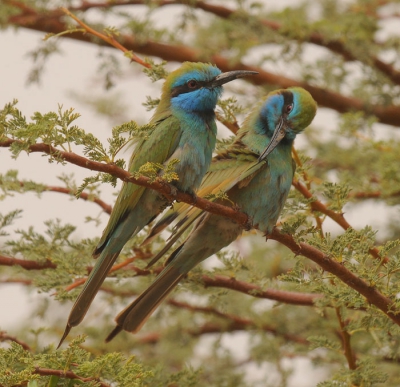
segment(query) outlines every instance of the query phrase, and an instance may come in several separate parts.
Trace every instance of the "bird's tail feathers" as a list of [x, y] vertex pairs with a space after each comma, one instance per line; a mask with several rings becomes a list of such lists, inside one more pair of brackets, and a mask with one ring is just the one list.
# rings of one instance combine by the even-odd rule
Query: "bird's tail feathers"
[[118, 333], [123, 329], [133, 333], [138, 332], [154, 311], [176, 286], [186, 273], [182, 273], [177, 267], [171, 265], [165, 268], [150, 286], [130, 305], [121, 312], [116, 318], [117, 326], [109, 335], [106, 339], [106, 342], [110, 341]]
[[170, 211], [156, 223], [151, 230], [149, 234], [146, 238], [142, 243], [141, 246], [144, 246], [150, 244], [163, 230], [167, 228], [169, 224], [173, 222], [179, 214], [178, 212]]
[[103, 251], [104, 257], [100, 256], [99, 260], [96, 263], [84, 285], [84, 287], [75, 302], [68, 319], [68, 323], [71, 327], [79, 325], [79, 324], [83, 319], [98, 291], [103, 283], [114, 263], [119, 255], [119, 252], [112, 254], [105, 254]]
[[[191, 224], [189, 224], [179, 229], [173, 234], [168, 238], [167, 242], [164, 246], [150, 261], [147, 265], [146, 268], [150, 268], [152, 266], [160, 259], [164, 256], [166, 252], [170, 249], [186, 230]], [[171, 254], [175, 256], [176, 254], [175, 255], [176, 249], [173, 254]], [[169, 263], [170, 259], [169, 257], [168, 261]]]

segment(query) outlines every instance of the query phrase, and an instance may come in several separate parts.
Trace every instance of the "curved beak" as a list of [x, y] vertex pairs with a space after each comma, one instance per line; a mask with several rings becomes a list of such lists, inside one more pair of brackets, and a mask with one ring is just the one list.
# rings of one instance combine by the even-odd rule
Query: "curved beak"
[[258, 74], [259, 73], [255, 71], [239, 70], [235, 70], [237, 71], [232, 71], [223, 73], [219, 75], [210, 82], [209, 87], [214, 88], [222, 85], [236, 79]]
[[287, 122], [285, 118], [281, 117], [275, 129], [269, 144], [267, 146], [263, 151], [259, 157], [258, 161], [260, 162], [266, 159], [268, 156], [275, 148], [284, 137], [285, 137], [288, 126]]

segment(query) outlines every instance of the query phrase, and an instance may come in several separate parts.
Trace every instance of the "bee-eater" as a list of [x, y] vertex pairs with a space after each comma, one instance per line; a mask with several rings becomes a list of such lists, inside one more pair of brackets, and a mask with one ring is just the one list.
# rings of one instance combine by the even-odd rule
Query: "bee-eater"
[[[235, 79], [258, 73], [257, 72], [240, 70], [223, 73], [216, 67], [210, 64], [185, 62], [180, 68], [170, 73], [164, 83], [160, 101], [150, 123], [153, 127], [151, 134], [146, 138], [139, 140], [129, 162], [129, 171], [133, 173], [147, 162], [166, 164], [169, 160], [178, 159], [175, 169], [179, 179], [173, 184], [180, 190], [193, 194], [200, 184], [211, 162], [216, 140], [215, 107], [223, 89], [222, 85]], [[102, 236], [93, 253], [93, 257], [99, 257], [70, 313], [65, 331], [59, 345], [59, 347], [73, 326], [77, 326], [83, 319], [90, 305], [123, 247], [127, 241], [153, 220], [168, 204], [165, 198], [153, 190], [129, 183], [124, 183]]]
[[[296, 135], [305, 129], [312, 121], [316, 113], [317, 105], [310, 93], [300, 87], [272, 91], [262, 103], [249, 114], [232, 145], [215, 156], [198, 192], [199, 197], [223, 191], [229, 196], [229, 201], [222, 201], [226, 205], [236, 205], [249, 216], [254, 227], [266, 234], [272, 231], [282, 210], [288, 195], [295, 170], [295, 164], [291, 155], [292, 145]], [[196, 208], [182, 203], [171, 210], [158, 222], [150, 234], [149, 239], [160, 232], [174, 219], [178, 222], [169, 242], [150, 263], [151, 265], [164, 254], [187, 228], [196, 220], [193, 229], [184, 242], [179, 245], [166, 261], [165, 267], [149, 287], [116, 317], [117, 326], [105, 340], [109, 341], [122, 330], [137, 332], [156, 308], [192, 268], [236, 239], [244, 230], [239, 224], [227, 218], [203, 212]]]

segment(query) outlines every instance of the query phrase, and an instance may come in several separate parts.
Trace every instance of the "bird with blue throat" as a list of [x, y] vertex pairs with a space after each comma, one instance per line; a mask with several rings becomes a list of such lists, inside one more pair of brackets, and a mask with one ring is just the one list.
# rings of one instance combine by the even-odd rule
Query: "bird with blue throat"
[[[129, 172], [134, 173], [147, 162], [167, 165], [170, 160], [180, 160], [174, 167], [179, 180], [172, 183], [177, 189], [194, 195], [210, 165], [216, 141], [217, 132], [214, 109], [223, 90], [223, 85], [236, 79], [256, 74], [256, 71], [239, 70], [222, 73], [217, 67], [206, 63], [184, 62], [181, 67], [169, 74], [164, 83], [160, 101], [150, 122], [152, 129], [150, 135], [137, 141], [136, 146], [129, 163]], [[124, 182], [113, 209], [108, 223], [92, 255], [98, 259], [74, 305], [70, 313], [64, 333], [58, 346], [60, 346], [72, 328], [81, 323], [98, 291], [125, 244], [156, 217], [170, 203], [156, 191], [140, 186]]]
[[[247, 117], [234, 142], [226, 149], [218, 153], [213, 159], [209, 170], [205, 176], [198, 192], [198, 196], [214, 195], [221, 204], [239, 207], [252, 221], [252, 225], [265, 234], [271, 233], [285, 204], [291, 185], [295, 170], [295, 164], [292, 158], [292, 147], [294, 140], [313, 120], [318, 106], [309, 92], [302, 88], [295, 87], [271, 92]], [[117, 325], [105, 340], [110, 342], [120, 331], [137, 332], [160, 304], [190, 270], [207, 258], [232, 242], [243, 233], [243, 227], [231, 219], [201, 211], [200, 209], [181, 203], [164, 215], [153, 228], [145, 243], [149, 242], [172, 222], [176, 222], [173, 233], [164, 247], [150, 262], [149, 267], [163, 256], [189, 227], [194, 226], [187, 237], [173, 252], [166, 261], [165, 267], [150, 286], [116, 317]], [[219, 199], [217, 194], [222, 191], [229, 197], [228, 201]]]

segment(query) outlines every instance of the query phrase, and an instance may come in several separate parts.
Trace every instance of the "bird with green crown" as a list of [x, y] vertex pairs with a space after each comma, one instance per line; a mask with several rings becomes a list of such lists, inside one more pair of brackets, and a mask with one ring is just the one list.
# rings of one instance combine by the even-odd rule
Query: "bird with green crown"
[[[163, 86], [160, 102], [150, 122], [153, 128], [149, 136], [138, 141], [129, 163], [129, 172], [134, 173], [147, 162], [165, 164], [174, 159], [180, 160], [175, 167], [178, 178], [173, 184], [181, 191], [194, 194], [209, 167], [215, 146], [217, 132], [214, 109], [223, 89], [223, 85], [233, 80], [258, 73], [253, 71], [240, 70], [223, 73], [216, 67], [210, 64], [185, 62], [182, 66], [168, 75]], [[156, 217], [168, 204], [165, 198], [153, 190], [129, 183], [123, 183], [108, 223], [92, 255], [98, 259], [74, 305], [70, 313], [64, 334], [60, 342], [59, 347], [72, 328], [80, 324], [99, 289], [125, 244]]]
[[[292, 158], [291, 151], [295, 137], [311, 123], [316, 113], [317, 105], [310, 93], [298, 87], [274, 91], [269, 93], [264, 101], [249, 114], [232, 145], [218, 153], [213, 159], [209, 170], [202, 181], [198, 194], [204, 196], [224, 191], [229, 199], [220, 203], [237, 206], [251, 218], [253, 226], [267, 235], [273, 230], [287, 198], [295, 171], [295, 164]], [[236, 239], [244, 231], [241, 225], [227, 218], [204, 212], [194, 207], [182, 203], [166, 213], [154, 227], [148, 238], [149, 242], [173, 221], [177, 222], [172, 235], [163, 249], [154, 257], [149, 266], [163, 256], [189, 226], [194, 227], [184, 242], [179, 245], [168, 258], [163, 269], [150, 286], [116, 317], [117, 326], [105, 340], [109, 341], [121, 331], [137, 332], [143, 325], [153, 312], [186, 274], [198, 264]]]

